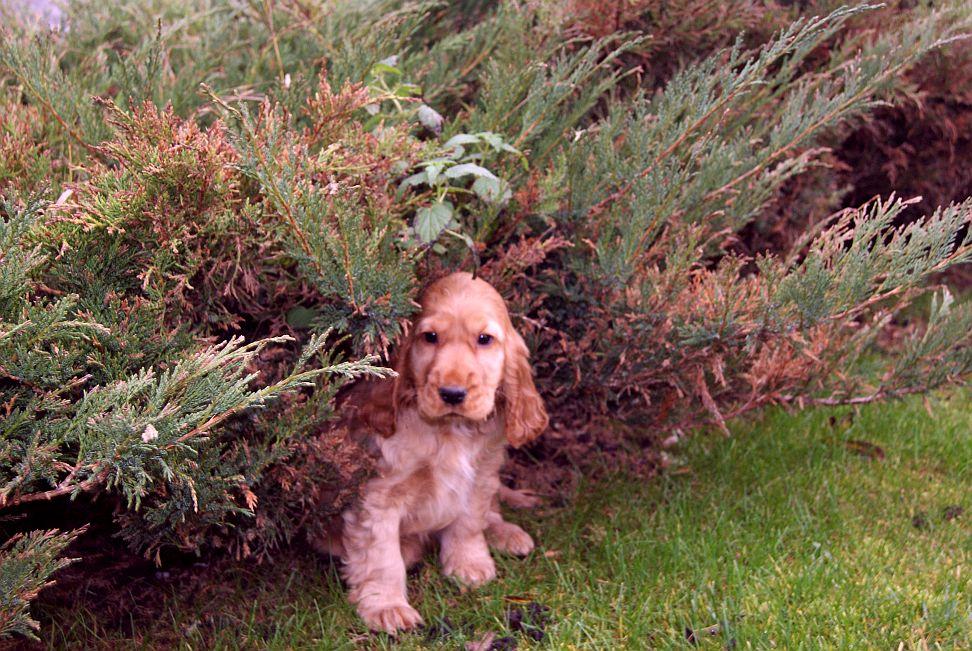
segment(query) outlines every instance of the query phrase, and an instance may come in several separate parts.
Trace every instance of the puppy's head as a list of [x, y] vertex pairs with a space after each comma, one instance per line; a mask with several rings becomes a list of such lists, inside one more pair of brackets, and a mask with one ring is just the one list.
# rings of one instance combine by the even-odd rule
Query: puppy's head
[[433, 283], [420, 297], [421, 311], [398, 358], [399, 377], [395, 387], [395, 405], [413, 401], [421, 416], [429, 420], [460, 418], [472, 421], [484, 421], [500, 408], [503, 412], [507, 437], [512, 445], [519, 446], [538, 436], [547, 425], [548, 419], [543, 403], [534, 385], [525, 343], [513, 327], [503, 299], [489, 284], [466, 273], [454, 273]]

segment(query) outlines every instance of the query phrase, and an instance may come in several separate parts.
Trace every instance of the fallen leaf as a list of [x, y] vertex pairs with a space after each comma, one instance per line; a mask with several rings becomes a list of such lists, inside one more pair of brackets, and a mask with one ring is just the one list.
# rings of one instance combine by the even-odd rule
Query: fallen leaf
[[715, 636], [719, 634], [721, 630], [720, 624], [716, 624], [703, 628], [694, 630], [688, 627], [685, 628], [685, 637], [688, 642], [694, 645], [698, 645], [701, 638]]
[[466, 643], [465, 646], [466, 651], [489, 651], [495, 637], [495, 633], [489, 632], [478, 640]]
[[872, 459], [882, 460], [886, 457], [884, 450], [878, 445], [862, 440], [846, 440], [845, 444], [850, 450], [862, 456]]
[[508, 595], [503, 598], [507, 601], [514, 603], [521, 603], [523, 604], [530, 603], [534, 600], [531, 596], [527, 595]]
[[962, 515], [964, 511], [963, 507], [956, 505], [951, 505], [944, 508], [942, 513], [943, 517], [946, 521], [950, 521], [955, 519]]

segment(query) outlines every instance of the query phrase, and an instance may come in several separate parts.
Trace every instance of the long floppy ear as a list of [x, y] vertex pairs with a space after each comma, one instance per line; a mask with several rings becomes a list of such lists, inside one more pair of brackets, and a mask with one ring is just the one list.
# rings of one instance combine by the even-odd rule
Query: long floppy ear
[[549, 419], [543, 402], [535, 386], [528, 357], [528, 350], [521, 336], [510, 328], [505, 351], [506, 355], [503, 384], [503, 394], [506, 406], [505, 427], [507, 440], [513, 447], [517, 448], [537, 438], [548, 425]]
[[356, 384], [347, 395], [341, 404], [342, 418], [355, 436], [370, 440], [371, 435], [376, 433], [386, 438], [395, 431], [395, 415], [391, 387], [393, 379], [381, 379], [379, 380], [364, 380]]
[[416, 393], [410, 359], [413, 342], [413, 336], [411, 332], [405, 339], [396, 357], [394, 368], [397, 374], [394, 381], [391, 393], [392, 415], [392, 427], [385, 436], [390, 436], [394, 433], [394, 429], [400, 409], [414, 402]]
[[411, 341], [410, 336], [402, 346], [393, 366], [398, 377], [388, 379], [366, 380], [359, 383], [352, 389], [344, 403], [344, 409], [350, 416], [350, 422], [354, 431], [367, 434], [376, 433], [386, 438], [392, 436], [395, 432], [399, 409], [408, 399], [414, 399], [415, 392], [411, 373], [408, 364]]

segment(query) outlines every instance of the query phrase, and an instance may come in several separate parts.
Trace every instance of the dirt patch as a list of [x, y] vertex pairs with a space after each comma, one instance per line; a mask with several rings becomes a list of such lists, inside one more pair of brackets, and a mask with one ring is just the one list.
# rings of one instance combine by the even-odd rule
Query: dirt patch
[[510, 460], [504, 470], [504, 482], [513, 487], [530, 489], [554, 507], [563, 507], [569, 504], [582, 477], [594, 480], [622, 472], [645, 479], [657, 476], [667, 466], [661, 444], [661, 434], [642, 423], [627, 423], [619, 420], [582, 413], [558, 413], [552, 420], [550, 429], [538, 440], [524, 449], [511, 451]]

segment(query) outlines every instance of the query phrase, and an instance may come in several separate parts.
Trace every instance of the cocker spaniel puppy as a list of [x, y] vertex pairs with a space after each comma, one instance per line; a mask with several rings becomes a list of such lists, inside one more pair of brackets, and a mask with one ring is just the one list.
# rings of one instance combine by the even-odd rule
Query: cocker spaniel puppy
[[397, 378], [359, 386], [347, 409], [355, 414], [356, 428], [367, 435], [377, 454], [377, 475], [365, 484], [356, 505], [344, 513], [340, 536], [323, 545], [342, 558], [352, 601], [368, 627], [393, 633], [422, 623], [421, 615], [407, 602], [406, 569], [421, 558], [427, 546], [437, 542], [443, 571], [467, 585], [476, 586], [494, 578], [497, 571], [489, 549], [524, 556], [534, 548], [533, 540], [523, 529], [502, 519], [498, 504], [499, 474], [507, 443], [517, 447], [537, 437], [546, 427], [549, 419], [533, 382], [526, 345], [513, 327], [503, 299], [488, 283], [467, 273], [455, 273], [433, 283], [420, 297], [421, 311], [396, 361]]

